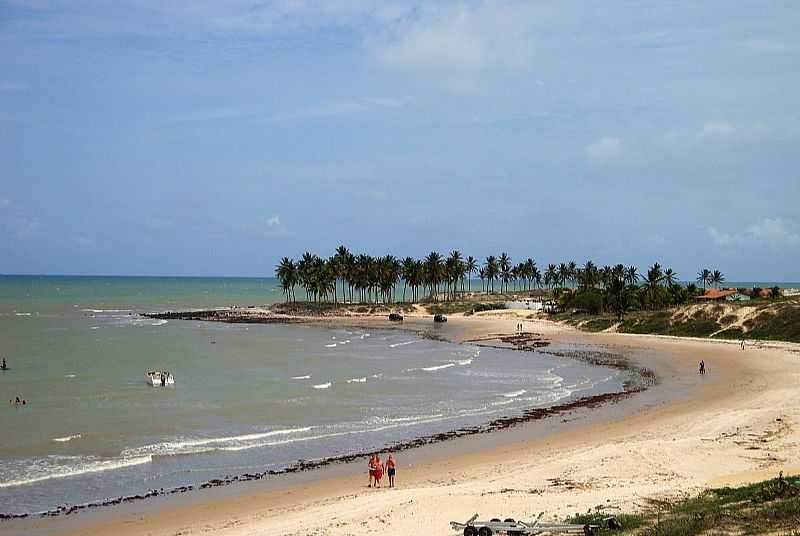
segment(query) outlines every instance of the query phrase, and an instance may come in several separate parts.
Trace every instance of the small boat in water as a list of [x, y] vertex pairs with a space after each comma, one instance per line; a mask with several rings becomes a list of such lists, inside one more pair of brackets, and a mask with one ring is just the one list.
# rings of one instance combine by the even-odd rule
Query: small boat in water
[[164, 370], [150, 370], [146, 372], [147, 382], [153, 386], [161, 386], [174, 385], [175, 383], [174, 378], [171, 372]]

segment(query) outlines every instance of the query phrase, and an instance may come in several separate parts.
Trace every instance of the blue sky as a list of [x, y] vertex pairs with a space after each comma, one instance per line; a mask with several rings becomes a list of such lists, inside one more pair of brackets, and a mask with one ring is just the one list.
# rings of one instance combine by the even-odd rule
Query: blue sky
[[540, 264], [572, 260], [645, 265], [657, 260], [690, 279], [700, 267], [720, 268], [732, 280], [800, 280], [800, 131], [800, 6], [795, 2], [500, 2], [244, 1], [74, 1], [0, 0], [0, 273], [232, 275], [271, 275], [277, 259], [310, 250], [328, 256], [338, 244], [374, 254], [417, 255], [456, 248], [479, 257], [506, 251], [515, 259], [531, 256]]

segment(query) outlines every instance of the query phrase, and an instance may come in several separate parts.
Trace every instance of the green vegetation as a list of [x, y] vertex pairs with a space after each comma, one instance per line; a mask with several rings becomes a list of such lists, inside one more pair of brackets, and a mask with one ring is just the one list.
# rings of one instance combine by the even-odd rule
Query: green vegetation
[[[785, 478], [781, 477], [751, 485], [734, 488], [727, 487], [708, 490], [696, 496], [674, 501], [651, 501], [641, 514], [613, 514], [621, 523], [624, 529], [616, 531], [602, 530], [598, 534], [610, 534], [644, 536], [683, 536], [735, 534], [740, 535], [755, 535], [778, 534], [783, 530], [787, 534], [796, 534], [800, 517], [800, 477]], [[571, 523], [588, 523], [600, 525], [611, 514], [600, 510], [570, 517], [567, 521]]]
[[[600, 269], [588, 261], [575, 277], [576, 289], [560, 289], [556, 293], [562, 310], [571, 310], [597, 315], [607, 312], [614, 313], [618, 321], [622, 321], [630, 311], [639, 311], [656, 310], [688, 303], [699, 292], [693, 284], [685, 287], [678, 283], [678, 275], [670, 268], [665, 269], [658, 263], [653, 264], [647, 271], [645, 276], [641, 277], [635, 267], [626, 267], [621, 264], [612, 267], [606, 266]], [[720, 271], [715, 271], [720, 279], [725, 280]], [[551, 265], [548, 269], [553, 268], [555, 274], [560, 271]], [[642, 278], [642, 285], [638, 284]]]
[[[329, 259], [306, 252], [298, 262], [285, 256], [275, 270], [288, 302], [296, 303], [295, 288], [301, 286], [307, 299], [319, 305], [345, 303], [363, 307], [363, 312], [381, 312], [371, 307], [383, 304], [407, 310], [407, 304], [424, 302], [430, 314], [472, 313], [484, 310], [505, 308], [500, 300], [514, 299], [514, 293], [525, 293], [558, 304], [552, 318], [570, 323], [588, 331], [614, 330], [630, 333], [737, 339], [800, 341], [800, 300], [782, 297], [780, 289], [740, 289], [752, 299], [737, 305], [731, 302], [690, 305], [707, 286], [721, 286], [726, 278], [719, 270], [703, 269], [697, 275], [697, 282], [703, 286], [679, 284], [675, 271], [656, 262], [642, 275], [636, 266], [597, 266], [590, 260], [580, 266], [573, 262], [547, 265], [542, 273], [531, 258], [515, 265], [507, 253], [488, 256], [482, 265], [472, 256], [464, 257], [456, 249], [446, 257], [433, 251], [423, 259], [372, 256], [352, 253], [341, 245]], [[472, 289], [472, 277], [476, 273], [480, 281], [480, 294]], [[757, 310], [742, 316], [735, 314], [739, 306]]]
[[660, 334], [677, 336], [700, 337], [707, 337], [722, 328], [714, 318], [703, 314], [697, 314], [690, 317], [679, 317], [677, 321], [670, 311], [660, 311], [655, 313], [632, 316], [627, 319], [618, 326], [618, 331], [624, 333], [653, 334]]
[[391, 255], [376, 258], [365, 254], [353, 255], [345, 246], [340, 246], [332, 257], [324, 259], [309, 252], [304, 253], [299, 262], [284, 256], [276, 268], [275, 272], [288, 301], [296, 301], [295, 289], [299, 286], [303, 288], [309, 301], [337, 301], [341, 290], [341, 300], [353, 303], [379, 302], [390, 303], [395, 301], [397, 285], [402, 282], [402, 302], [406, 302], [408, 297], [412, 303], [421, 302], [420, 293], [427, 293], [429, 301], [447, 301], [459, 299], [472, 290], [472, 275], [477, 274], [481, 280], [481, 291], [494, 293], [495, 281], [499, 281], [501, 293], [519, 289], [531, 290], [542, 287], [542, 276], [532, 258], [513, 266], [507, 253], [502, 253], [500, 257], [488, 256], [483, 267], [479, 266], [478, 260], [471, 256], [464, 259], [459, 251], [455, 250], [446, 258], [437, 252], [432, 252], [422, 260], [406, 257], [402, 260]]
[[610, 328], [621, 333], [650, 334], [696, 337], [708, 337], [737, 340], [768, 340], [800, 342], [800, 301], [796, 298], [784, 298], [779, 301], [755, 300], [748, 302], [734, 302], [695, 304], [654, 311], [642, 310], [631, 312], [621, 321], [611, 313], [592, 315], [585, 313], [575, 314], [563, 312], [552, 316], [556, 320], [560, 320], [586, 331], [602, 331]]
[[594, 318], [583, 322], [580, 324], [580, 328], [586, 331], [595, 332], [599, 332], [607, 329], [613, 325], [614, 321], [608, 318]]
[[[636, 267], [622, 265], [598, 267], [590, 260], [580, 267], [575, 262], [552, 264], [542, 273], [531, 258], [514, 265], [508, 253], [488, 256], [482, 266], [472, 255], [464, 259], [458, 250], [453, 250], [447, 258], [434, 251], [422, 259], [406, 257], [402, 260], [391, 255], [376, 258], [365, 254], [355, 255], [341, 245], [330, 258], [325, 259], [309, 252], [304, 253], [299, 262], [284, 256], [275, 271], [288, 301], [296, 301], [295, 289], [298, 285], [304, 290], [308, 301], [337, 303], [341, 292], [341, 301], [352, 303], [393, 303], [396, 298], [398, 284], [403, 283], [401, 302], [419, 302], [424, 294], [432, 302], [461, 300], [472, 291], [472, 275], [477, 274], [481, 282], [481, 292], [494, 294], [497, 281], [500, 293], [548, 289], [552, 295], [558, 297], [561, 306], [582, 309], [597, 315], [607, 310], [614, 311], [621, 320], [629, 309], [653, 309], [687, 302], [697, 291], [693, 284], [688, 289], [678, 284], [678, 274], [655, 263], [643, 279]], [[711, 272], [710, 281], [722, 282], [724, 278], [719, 271]], [[645, 280], [639, 287], [639, 279]]]
[[748, 338], [760, 340], [779, 340], [800, 342], [800, 303], [791, 299], [755, 316], [747, 326], [748, 330], [746, 334]]
[[426, 305], [425, 308], [429, 314], [449, 314], [460, 313], [471, 314], [476, 312], [492, 310], [498, 310], [506, 308], [505, 302], [487, 302], [465, 301], [459, 301], [457, 302], [431, 303]]

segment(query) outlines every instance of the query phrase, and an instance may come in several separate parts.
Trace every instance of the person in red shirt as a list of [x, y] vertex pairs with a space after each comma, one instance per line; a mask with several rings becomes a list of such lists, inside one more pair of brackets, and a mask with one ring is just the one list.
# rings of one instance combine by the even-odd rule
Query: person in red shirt
[[368, 463], [369, 473], [369, 486], [367, 487], [372, 487], [375, 479], [376, 461], [376, 455], [371, 455]]
[[374, 470], [375, 487], [381, 487], [380, 483], [384, 472], [384, 466], [379, 457], [376, 454], [375, 459], [375, 472]]

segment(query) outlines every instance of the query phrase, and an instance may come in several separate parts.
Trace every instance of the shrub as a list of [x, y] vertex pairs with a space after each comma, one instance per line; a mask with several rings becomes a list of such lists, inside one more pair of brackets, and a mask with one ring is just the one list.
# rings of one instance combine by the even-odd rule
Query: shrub
[[574, 308], [584, 310], [591, 314], [598, 314], [603, 311], [604, 302], [602, 292], [595, 289], [582, 289], [572, 296], [567, 303], [568, 306]]

